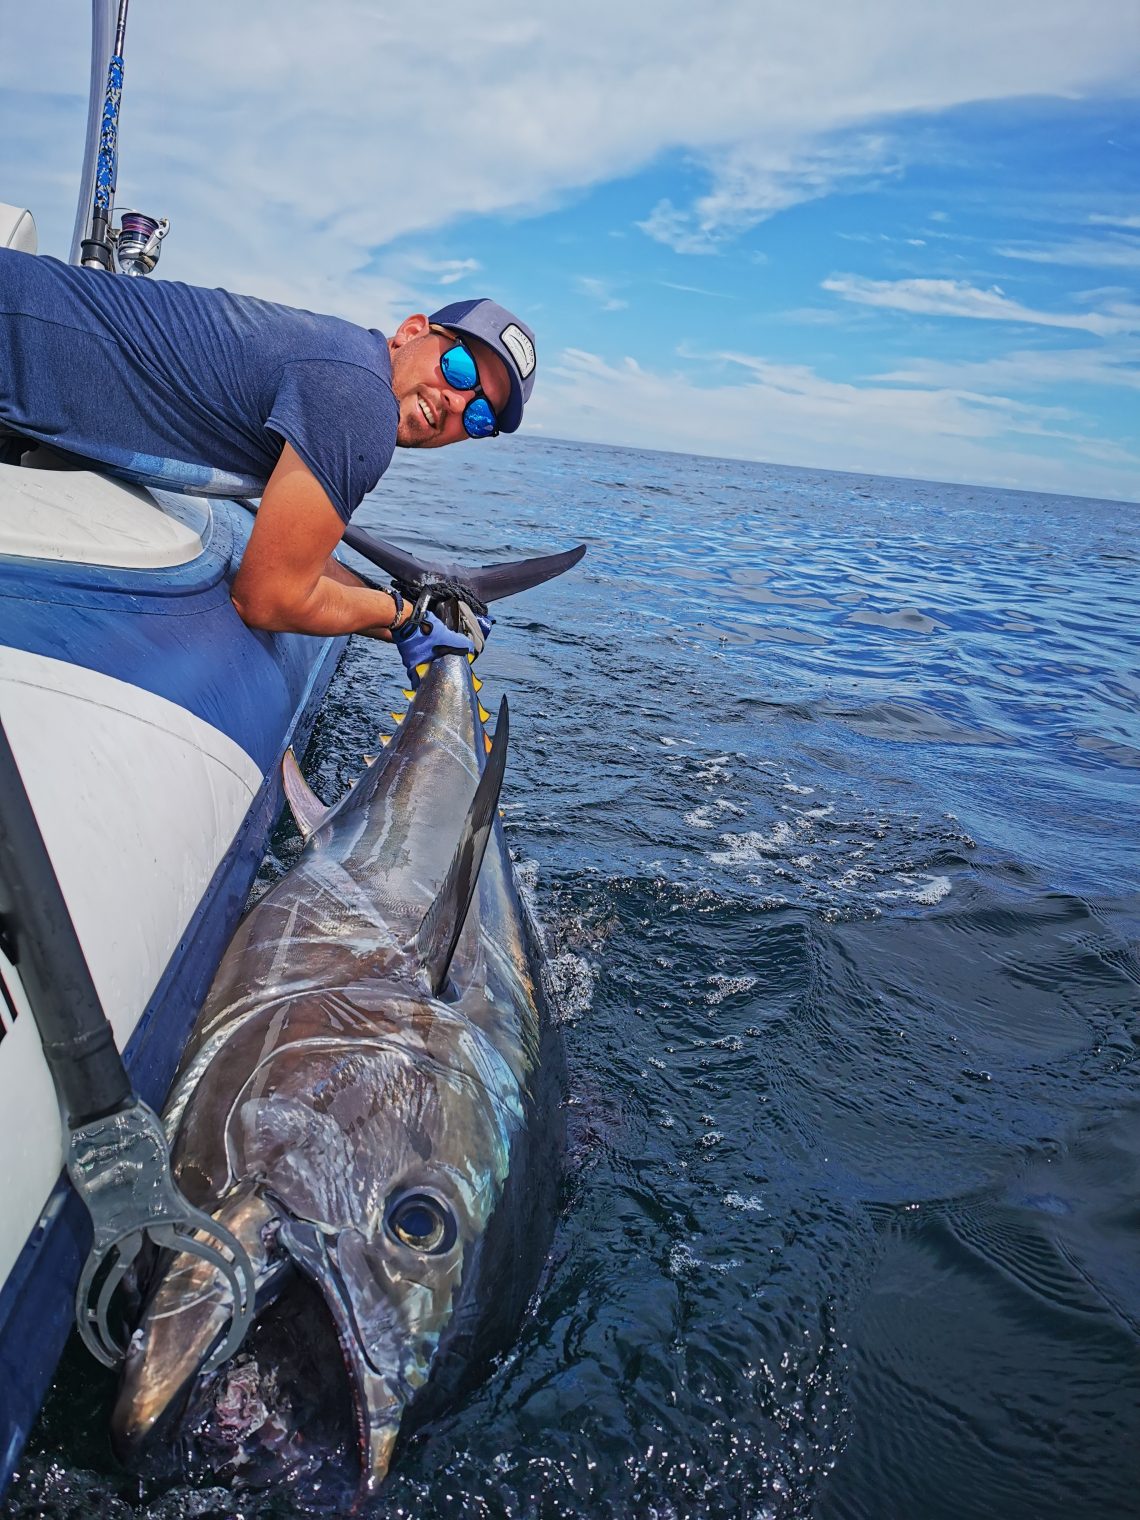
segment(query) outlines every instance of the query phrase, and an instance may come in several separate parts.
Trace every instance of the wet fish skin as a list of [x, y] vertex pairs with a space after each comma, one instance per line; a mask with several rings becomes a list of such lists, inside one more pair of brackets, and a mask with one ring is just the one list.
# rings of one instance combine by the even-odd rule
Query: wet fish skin
[[[518, 896], [497, 811], [472, 901], [443, 987], [433, 993], [415, 938], [451, 861], [484, 760], [483, 731], [467, 661], [452, 656], [433, 663], [392, 743], [314, 830], [296, 866], [248, 913], [226, 954], [183, 1059], [165, 1114], [179, 1183], [193, 1202], [240, 1226], [258, 1271], [259, 1295], [271, 1302], [298, 1272], [317, 1285], [332, 1318], [353, 1386], [365, 1488], [383, 1480], [408, 1406], [422, 1417], [430, 1373], [439, 1392], [452, 1392], [511, 1331], [531, 1293], [549, 1242], [561, 1146], [562, 1051], [542, 998], [538, 939]], [[118, 1448], [137, 1457], [155, 1437], [200, 1419], [212, 1386], [224, 1397], [226, 1368], [207, 1381], [196, 1375], [226, 1321], [225, 1289], [176, 1257], [151, 1297], [125, 1372], [113, 1423]], [[403, 1243], [393, 1222], [401, 1199], [414, 1225], [426, 1221], [417, 1197], [449, 1219], [434, 1252]]]

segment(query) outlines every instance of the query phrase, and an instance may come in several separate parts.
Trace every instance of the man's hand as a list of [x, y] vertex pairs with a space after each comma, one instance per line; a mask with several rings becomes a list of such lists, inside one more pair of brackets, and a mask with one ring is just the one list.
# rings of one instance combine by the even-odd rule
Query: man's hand
[[324, 635], [358, 633], [389, 639], [397, 604], [387, 593], [364, 586], [351, 572], [330, 558], [343, 533], [343, 522], [322, 486], [290, 445], [286, 444], [265, 490], [248, 544], [232, 588], [232, 601], [243, 621], [253, 628]]
[[472, 640], [463, 634], [452, 631], [433, 613], [425, 609], [420, 617], [407, 620], [393, 633], [393, 640], [404, 664], [411, 686], [414, 690], [420, 681], [416, 667], [443, 654], [472, 654], [476, 652]]

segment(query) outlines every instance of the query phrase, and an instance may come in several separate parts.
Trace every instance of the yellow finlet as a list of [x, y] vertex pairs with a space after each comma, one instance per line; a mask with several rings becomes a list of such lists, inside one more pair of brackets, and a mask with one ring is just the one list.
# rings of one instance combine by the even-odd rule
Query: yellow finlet
[[475, 677], [472, 673], [472, 681], [475, 692], [477, 693], [482, 690], [483, 683], [480, 678]]
[[474, 652], [467, 652], [467, 659], [469, 664], [473, 664], [476, 657]]
[[490, 719], [491, 715], [487, 710], [486, 712], [480, 700], [478, 704], [478, 713], [481, 722], [485, 723]]
[[371, 766], [379, 758], [378, 755], [373, 755], [365, 753], [362, 758], [366, 766]]
[[382, 747], [387, 747], [391, 742], [392, 736], [384, 734], [379, 734], [378, 736]]
[[430, 662], [422, 662], [415, 667], [416, 674], [422, 680], [426, 675], [430, 667]]
[[403, 694], [409, 702], [413, 700], [415, 695], [414, 690], [404, 689]]
[[397, 725], [402, 724], [406, 715], [406, 714], [393, 711], [391, 715]]
[[492, 741], [491, 736], [484, 732], [484, 736], [485, 752], [490, 753], [492, 746]]

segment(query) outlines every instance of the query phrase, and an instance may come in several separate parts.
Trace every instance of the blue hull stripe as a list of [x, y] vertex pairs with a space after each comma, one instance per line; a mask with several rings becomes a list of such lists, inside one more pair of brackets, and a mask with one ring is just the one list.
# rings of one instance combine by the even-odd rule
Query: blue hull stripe
[[325, 640], [305, 635], [264, 633], [245, 628], [229, 600], [229, 588], [252, 524], [251, 515], [232, 502], [213, 505], [214, 527], [206, 552], [188, 565], [152, 570], [128, 571], [49, 563], [0, 555], [0, 644], [55, 658], [123, 680], [172, 701], [234, 739], [265, 773], [278, 753], [280, 737], [302, 697], [308, 676]]

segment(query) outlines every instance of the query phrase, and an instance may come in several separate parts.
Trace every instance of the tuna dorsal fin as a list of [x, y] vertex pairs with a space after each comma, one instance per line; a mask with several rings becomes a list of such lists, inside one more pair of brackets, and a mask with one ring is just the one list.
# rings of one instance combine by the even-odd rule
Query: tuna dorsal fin
[[494, 821], [505, 768], [509, 733], [507, 701], [505, 695], [500, 704], [493, 743], [462, 829], [458, 845], [444, 881], [415, 936], [414, 945], [434, 995], [438, 995], [444, 984], [472, 898]]
[[304, 778], [294, 753], [291, 747], [286, 749], [282, 762], [282, 777], [285, 796], [299, 831], [306, 841], [319, 826], [329, 810], [310, 788]]

